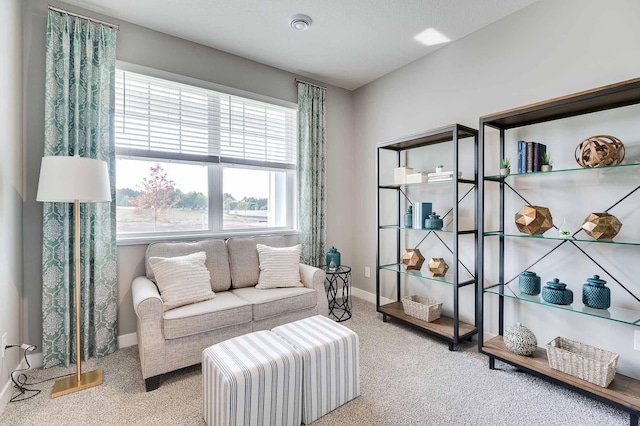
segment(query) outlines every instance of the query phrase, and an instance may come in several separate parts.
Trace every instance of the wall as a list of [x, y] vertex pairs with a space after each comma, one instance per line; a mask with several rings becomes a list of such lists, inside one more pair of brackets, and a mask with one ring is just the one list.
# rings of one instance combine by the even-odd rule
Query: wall
[[[355, 164], [354, 206], [358, 206], [358, 221], [353, 223], [354, 285], [363, 290], [375, 293], [375, 278], [366, 279], [362, 273], [364, 266], [375, 266], [376, 243], [375, 202], [375, 144], [456, 122], [477, 128], [479, 116], [636, 77], [640, 68], [640, 28], [637, 24], [640, 14], [640, 3], [634, 0], [613, 0], [605, 3], [595, 0], [541, 0], [528, 7], [359, 89], [354, 92], [354, 111], [356, 131], [355, 152], [358, 160]], [[534, 330], [541, 346], [557, 335], [562, 335], [621, 353], [619, 371], [640, 378], [640, 358], [632, 348], [634, 327], [547, 308], [507, 302], [507, 325], [519, 318]], [[521, 138], [553, 141], [553, 153], [558, 155], [558, 168], [573, 165], [573, 149], [581, 137], [599, 133], [619, 135], [631, 148], [639, 146], [637, 108], [559, 124], [521, 129], [508, 135], [513, 141]], [[580, 284], [595, 272], [593, 267], [582, 269], [574, 264], [575, 255], [563, 254], [554, 271], [571, 284], [580, 307]], [[566, 194], [553, 194], [547, 202], [567, 201], [575, 205], [592, 200], [591, 193], [598, 184], [591, 181], [591, 186], [583, 186], [565, 200]], [[408, 292], [443, 294], [451, 292], [439, 285], [409, 280], [404, 284]], [[633, 264], [638, 252], [617, 250], [608, 254], [610, 263]], [[485, 322], [490, 332], [497, 333], [497, 319], [494, 300], [487, 298]], [[463, 317], [473, 320], [472, 294], [463, 296]], [[640, 294], [627, 268], [627, 275], [622, 277]], [[383, 296], [392, 297], [392, 288], [389, 282], [383, 289]], [[627, 222], [629, 235], [640, 235], [635, 226]], [[581, 210], [573, 224], [579, 226], [586, 213]], [[485, 214], [495, 218], [496, 209], [488, 205]], [[614, 294], [614, 305], [626, 304]], [[606, 31], [596, 30], [589, 23], [605, 27]], [[628, 156], [628, 163], [638, 158], [636, 148], [634, 156]], [[489, 136], [489, 143], [495, 145], [495, 133]], [[494, 257], [487, 260], [487, 264], [496, 266]], [[497, 164], [486, 164], [497, 172]], [[639, 310], [636, 302], [631, 308]]]
[[[28, 0], [25, 23], [28, 40], [26, 50], [28, 68], [26, 85], [27, 159], [27, 195], [24, 207], [25, 223], [29, 224], [24, 233], [25, 274], [25, 325], [27, 338], [34, 342], [40, 342], [41, 336], [41, 259], [42, 208], [35, 200], [40, 161], [43, 152], [44, 78], [44, 51], [47, 3], [121, 25], [118, 35], [117, 59], [127, 62], [174, 73], [292, 102], [298, 101], [294, 79], [296, 75], [178, 38], [61, 3], [42, 0]], [[352, 258], [350, 223], [342, 219], [344, 207], [350, 205], [351, 189], [342, 183], [348, 180], [352, 171], [353, 157], [352, 143], [353, 135], [351, 92], [336, 87], [328, 86], [327, 98], [328, 244], [337, 246], [342, 252], [346, 263]], [[143, 258], [146, 246], [118, 246], [119, 311], [119, 335], [127, 335], [136, 331], [135, 316], [131, 300], [130, 285], [132, 278], [143, 273]]]
[[[20, 300], [23, 289], [22, 262], [22, 201], [23, 191], [22, 140], [23, 134], [22, 117], [23, 98], [22, 82], [23, 64], [22, 5], [20, 0], [10, 0], [3, 3], [3, 9], [0, 15], [0, 52], [3, 52], [0, 64], [0, 142], [2, 149], [0, 160], [0, 325], [0, 338], [7, 331], [9, 344], [22, 343], [20, 324]], [[0, 361], [0, 414], [12, 393], [9, 376], [19, 363], [19, 351], [11, 348]]]

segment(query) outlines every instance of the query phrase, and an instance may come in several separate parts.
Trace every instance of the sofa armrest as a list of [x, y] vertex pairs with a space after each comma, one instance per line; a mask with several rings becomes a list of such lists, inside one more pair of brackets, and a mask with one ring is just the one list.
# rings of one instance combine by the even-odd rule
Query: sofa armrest
[[317, 290], [317, 306], [318, 314], [327, 316], [329, 312], [327, 296], [324, 284], [326, 276], [326, 272], [321, 269], [308, 265], [300, 263], [299, 266], [301, 281], [305, 287]]
[[163, 307], [163, 303], [159, 292], [155, 284], [147, 278], [142, 276], [134, 279], [132, 286], [132, 295], [134, 308], [135, 312], [139, 319], [143, 320], [147, 319], [158, 318], [162, 319], [164, 310]]
[[136, 277], [132, 284], [132, 295], [134, 308], [137, 318], [137, 332], [138, 346], [143, 378], [146, 379], [166, 373], [166, 367], [165, 340], [163, 333], [163, 315], [164, 311], [162, 299], [156, 286], [152, 281], [145, 277]]

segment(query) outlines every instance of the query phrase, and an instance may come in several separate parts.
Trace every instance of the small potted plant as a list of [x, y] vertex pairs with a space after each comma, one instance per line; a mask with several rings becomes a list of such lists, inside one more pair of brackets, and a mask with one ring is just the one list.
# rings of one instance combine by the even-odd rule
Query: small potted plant
[[503, 175], [509, 175], [510, 173], [510, 167], [511, 163], [509, 158], [507, 157], [506, 157], [502, 159], [501, 163], [500, 174]]
[[439, 173], [443, 172], [444, 170], [444, 166], [442, 165], [438, 165], [436, 168], [436, 172]]
[[548, 152], [544, 152], [541, 157], [541, 170], [544, 171], [551, 171], [552, 169], [553, 160], [551, 159], [549, 154]]

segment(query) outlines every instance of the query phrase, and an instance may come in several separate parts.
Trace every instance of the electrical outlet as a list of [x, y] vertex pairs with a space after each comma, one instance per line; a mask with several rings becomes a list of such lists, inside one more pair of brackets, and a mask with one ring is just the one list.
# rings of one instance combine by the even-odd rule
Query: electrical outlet
[[364, 269], [364, 273], [365, 277], [370, 278], [371, 274], [370, 272], [370, 268], [369, 267], [365, 267]]
[[638, 330], [634, 331], [634, 350], [639, 351], [640, 351], [640, 331], [636, 331]]
[[5, 354], [5, 349], [7, 345], [8, 339], [8, 334], [6, 331], [2, 336], [1, 342], [0, 353], [3, 355], [0, 357], [4, 358]]

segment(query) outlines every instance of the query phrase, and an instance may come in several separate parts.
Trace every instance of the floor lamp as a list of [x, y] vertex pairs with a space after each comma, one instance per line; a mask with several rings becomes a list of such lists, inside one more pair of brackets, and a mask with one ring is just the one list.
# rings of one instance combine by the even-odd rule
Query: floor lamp
[[81, 303], [80, 278], [80, 203], [97, 202], [111, 202], [111, 195], [107, 163], [103, 161], [89, 158], [66, 156], [46, 156], [42, 158], [37, 197], [37, 201], [50, 202], [74, 202], [74, 241], [73, 239], [75, 266], [75, 307], [76, 329], [75, 343], [76, 347], [76, 375], [57, 380], [54, 384], [51, 397], [54, 398], [102, 384], [103, 378], [103, 370], [99, 369], [84, 373], [81, 372], [81, 362], [82, 358], [80, 324], [80, 307]]

